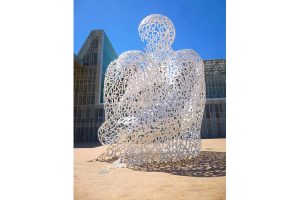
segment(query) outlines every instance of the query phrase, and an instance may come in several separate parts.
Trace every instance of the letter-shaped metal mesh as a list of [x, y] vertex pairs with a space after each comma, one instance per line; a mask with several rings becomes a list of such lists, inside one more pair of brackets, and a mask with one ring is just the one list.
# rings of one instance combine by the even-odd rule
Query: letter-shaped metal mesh
[[157, 14], [153, 14], [143, 19], [138, 29], [142, 41], [146, 41], [146, 47], [145, 51], [129, 51], [120, 55], [119, 58], [111, 62], [106, 72], [104, 89], [105, 99], [105, 121], [98, 131], [99, 141], [103, 144], [110, 144], [106, 152], [100, 155], [97, 159], [102, 161], [112, 159], [119, 159], [118, 162], [131, 166], [145, 164], [153, 162], [169, 162], [192, 158], [198, 156], [200, 152], [200, 132], [205, 103], [205, 89], [204, 66], [203, 61], [195, 51], [188, 49], [173, 51], [171, 46], [175, 38], [175, 29], [173, 24], [167, 17]]

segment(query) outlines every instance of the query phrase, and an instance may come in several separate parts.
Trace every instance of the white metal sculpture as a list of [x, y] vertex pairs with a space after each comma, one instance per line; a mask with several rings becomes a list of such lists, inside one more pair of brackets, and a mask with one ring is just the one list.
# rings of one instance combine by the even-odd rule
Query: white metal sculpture
[[99, 156], [97, 160], [119, 159], [116, 163], [122, 163], [129, 166], [140, 165], [155, 162], [170, 162], [193, 158], [199, 155], [200, 151], [200, 134], [202, 118], [205, 104], [205, 89], [204, 66], [203, 61], [195, 51], [188, 49], [173, 51], [171, 46], [175, 38], [175, 29], [173, 23], [165, 16], [158, 14], [152, 14], [143, 19], [138, 28], [139, 34], [142, 40], [146, 42], [146, 46], [145, 51], [129, 51], [120, 55], [119, 58], [111, 62], [106, 72], [104, 89], [105, 99], [105, 121], [98, 131], [99, 141], [103, 144], [110, 144], [106, 152]]

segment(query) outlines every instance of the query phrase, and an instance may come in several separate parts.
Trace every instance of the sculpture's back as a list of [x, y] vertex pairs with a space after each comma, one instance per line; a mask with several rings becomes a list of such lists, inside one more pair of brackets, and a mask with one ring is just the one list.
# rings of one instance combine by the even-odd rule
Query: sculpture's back
[[172, 23], [167, 17], [160, 15], [150, 15], [143, 20], [139, 27], [139, 32], [141, 37], [147, 44], [145, 52], [139, 51], [129, 51], [124, 53], [116, 60], [110, 64], [106, 73], [104, 90], [105, 96], [105, 122], [99, 129], [98, 133], [100, 142], [104, 144], [110, 144], [108, 150], [97, 159], [102, 160], [115, 158], [119, 158], [119, 161], [128, 165], [138, 165], [153, 162], [168, 162], [191, 158], [197, 156], [200, 152], [200, 134], [202, 118], [205, 104], [205, 94], [204, 65], [202, 60], [196, 52], [192, 50], [185, 50], [173, 51], [171, 46], [175, 38], [175, 29]]

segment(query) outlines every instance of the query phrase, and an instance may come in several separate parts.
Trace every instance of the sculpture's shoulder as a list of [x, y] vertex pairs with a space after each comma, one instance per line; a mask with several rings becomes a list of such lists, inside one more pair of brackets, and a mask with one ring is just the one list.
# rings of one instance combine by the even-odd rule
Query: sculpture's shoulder
[[202, 59], [197, 52], [191, 49], [184, 49], [176, 51], [175, 51], [173, 55], [173, 59], [180, 60], [180, 61], [185, 60], [183, 61], [193, 62], [191, 61], [198, 63], [198, 62], [202, 62]]
[[142, 51], [136, 50], [132, 50], [123, 53], [118, 57], [117, 62], [118, 68], [121, 70], [130, 70], [135, 72], [139, 71], [143, 71], [146, 68], [152, 65], [152, 61], [148, 54]]
[[146, 59], [147, 61], [147, 55], [145, 52], [137, 50], [131, 50], [123, 53], [116, 59], [111, 62], [108, 67], [108, 71], [122, 70], [123, 69], [129, 67], [133, 65], [139, 65], [137, 64], [144, 62]]
[[121, 64], [134, 63], [144, 61], [144, 60], [147, 56], [147, 54], [145, 52], [137, 50], [129, 50], [131, 51], [127, 51], [121, 54], [118, 58], [118, 62]]

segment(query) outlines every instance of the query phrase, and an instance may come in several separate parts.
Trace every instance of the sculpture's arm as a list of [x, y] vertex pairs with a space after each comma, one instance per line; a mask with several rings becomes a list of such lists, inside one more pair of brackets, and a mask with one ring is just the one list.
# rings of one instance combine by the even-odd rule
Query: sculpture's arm
[[106, 120], [116, 113], [123, 101], [127, 97], [126, 93], [133, 93], [132, 88], [139, 84], [137, 80], [141, 74], [138, 74], [143, 66], [144, 58], [143, 52], [139, 51], [129, 51], [120, 55], [118, 59], [111, 62], [107, 70], [105, 77], [105, 81], [104, 92], [105, 98]]
[[141, 74], [144, 60], [143, 55], [144, 53], [140, 51], [129, 51], [120, 55], [118, 59], [110, 63], [105, 75], [104, 95], [105, 105], [105, 121], [99, 129], [98, 133], [100, 141], [105, 144], [115, 142], [119, 136], [119, 128], [124, 127], [122, 118], [128, 116], [136, 107], [134, 108], [130, 105], [137, 95], [136, 86], [141, 85], [137, 79], [142, 77]]
[[106, 120], [110, 119], [111, 115], [114, 113], [118, 100], [118, 95], [117, 95], [120, 91], [119, 85], [120, 81], [120, 75], [119, 77], [120, 72], [119, 71], [118, 60], [116, 59], [110, 63], [108, 67], [105, 75], [104, 88], [104, 98], [105, 112], [105, 116]]
[[[170, 90], [169, 96], [168, 100], [170, 101], [169, 105], [171, 105], [181, 119], [182, 124], [181, 128], [191, 127], [195, 120], [184, 120], [187, 119], [191, 119], [195, 117], [203, 117], [199, 115], [200, 111], [204, 109], [205, 99], [205, 86], [204, 69], [204, 65], [202, 60], [198, 54], [194, 51], [189, 49], [183, 49], [185, 50], [176, 51], [174, 55], [170, 61], [167, 71], [167, 80]], [[183, 115], [180, 113], [184, 113]]]
[[205, 88], [204, 69], [204, 65], [203, 61], [198, 54], [194, 51], [190, 49], [183, 49], [185, 50], [176, 51], [173, 56], [168, 67], [167, 71], [167, 79], [173, 93], [174, 94], [176, 93], [177, 98], [183, 98], [183, 94], [186, 99], [187, 92], [191, 97], [195, 94], [199, 94], [201, 91], [201, 97], [205, 100]]

